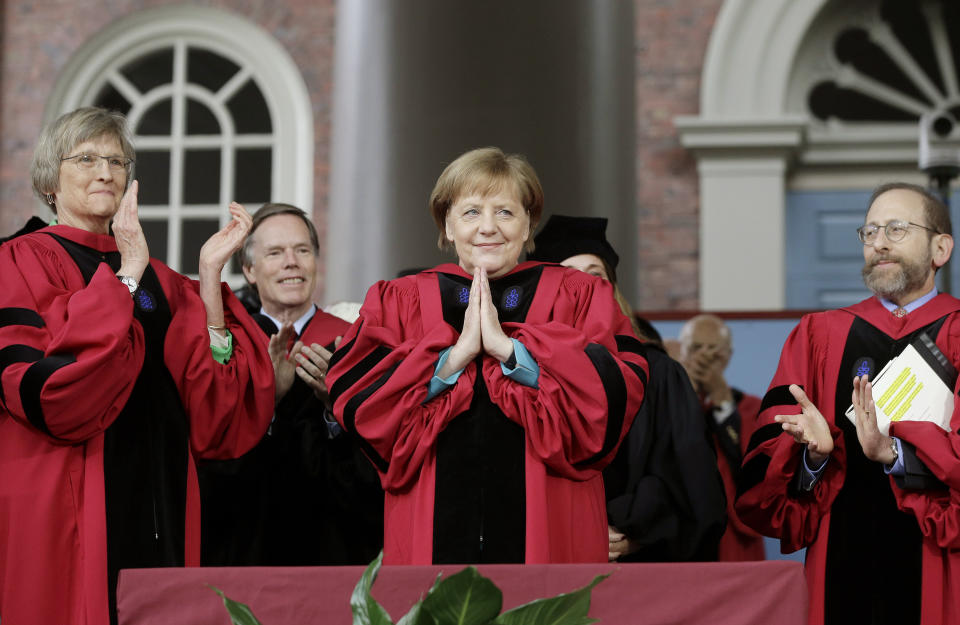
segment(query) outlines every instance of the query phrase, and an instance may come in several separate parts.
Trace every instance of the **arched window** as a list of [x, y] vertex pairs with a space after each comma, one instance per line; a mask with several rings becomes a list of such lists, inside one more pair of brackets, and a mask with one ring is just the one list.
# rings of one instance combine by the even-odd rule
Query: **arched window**
[[[960, 142], [960, 73], [960, 9], [955, 2], [874, 0], [725, 0], [715, 22], [702, 77], [700, 114], [675, 118], [683, 145], [696, 152], [700, 182], [701, 232], [700, 289], [702, 309], [724, 310], [836, 307], [854, 302], [868, 293], [861, 283], [862, 248], [855, 238], [855, 227], [861, 224], [871, 188], [894, 179], [924, 184], [926, 178], [919, 168], [920, 120], [944, 119], [940, 129], [953, 125], [942, 139]], [[960, 259], [956, 257], [948, 284], [940, 271], [941, 286], [960, 292]], [[750, 224], [750, 245], [735, 245], [743, 236], [745, 224]]]
[[[201, 244], [230, 219], [227, 207], [232, 199], [245, 204], [251, 211], [267, 201], [286, 201], [311, 212], [313, 130], [308, 96], [299, 72], [285, 51], [265, 31], [237, 16], [205, 7], [178, 6], [140, 12], [120, 21], [86, 44], [63, 73], [48, 108], [50, 118], [83, 105], [98, 105], [126, 113], [137, 150], [140, 214], [152, 255], [179, 272], [196, 275]], [[226, 276], [233, 283], [240, 282], [239, 268], [233, 265]]]
[[957, 55], [960, 51], [960, 8], [955, 3], [883, 1], [860, 6], [852, 12], [837, 5], [834, 10], [825, 12], [814, 25], [815, 29], [800, 51], [797, 61], [814, 69], [797, 73], [791, 88], [794, 99], [804, 102], [810, 114], [820, 122], [904, 122], [916, 125], [922, 116], [929, 113], [943, 114], [956, 124], [960, 103]]

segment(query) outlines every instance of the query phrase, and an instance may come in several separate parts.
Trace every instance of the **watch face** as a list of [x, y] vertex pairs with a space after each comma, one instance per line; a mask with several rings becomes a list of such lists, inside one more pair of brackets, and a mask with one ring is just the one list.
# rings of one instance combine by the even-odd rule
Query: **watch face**
[[122, 283], [127, 286], [128, 290], [133, 293], [137, 290], [138, 284], [136, 280], [131, 277], [127, 276], [120, 276], [119, 278]]

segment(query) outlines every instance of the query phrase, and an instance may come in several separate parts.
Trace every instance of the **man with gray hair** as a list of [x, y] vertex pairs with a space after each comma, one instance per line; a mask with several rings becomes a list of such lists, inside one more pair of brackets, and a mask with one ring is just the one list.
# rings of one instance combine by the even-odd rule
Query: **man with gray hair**
[[736, 494], [736, 481], [739, 474], [742, 457], [754, 428], [760, 405], [760, 398], [732, 387], [726, 382], [725, 371], [732, 355], [732, 339], [729, 327], [718, 316], [703, 314], [692, 318], [684, 324], [679, 334], [680, 346], [680, 358], [700, 398], [706, 424], [717, 453], [718, 468], [722, 478], [727, 502], [727, 526], [718, 546], [718, 560], [723, 561], [764, 560], [765, 554], [762, 537], [737, 519], [733, 506]]
[[240, 252], [243, 274], [258, 296], [262, 307], [252, 315], [264, 332], [263, 344], [274, 362], [276, 389], [275, 417], [265, 438], [252, 452], [235, 461], [208, 463], [202, 467], [201, 476], [205, 521], [203, 529], [204, 565], [275, 565], [366, 564], [376, 556], [382, 544], [382, 492], [376, 471], [359, 449], [356, 438], [344, 432], [329, 415], [330, 401], [325, 379], [329, 358], [350, 324], [319, 309], [312, 300], [317, 278], [318, 236], [311, 220], [301, 209], [287, 204], [269, 203], [254, 214], [251, 231]]

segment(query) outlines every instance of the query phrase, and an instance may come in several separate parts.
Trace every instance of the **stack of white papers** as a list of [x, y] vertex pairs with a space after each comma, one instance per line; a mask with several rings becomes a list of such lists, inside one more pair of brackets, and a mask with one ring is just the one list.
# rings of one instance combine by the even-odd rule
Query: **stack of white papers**
[[[925, 334], [904, 349], [902, 353], [887, 363], [874, 380], [872, 392], [876, 407], [878, 428], [885, 435], [889, 435], [890, 422], [905, 421], [927, 421], [935, 423], [948, 432], [954, 407], [953, 388], [958, 373]], [[852, 403], [844, 414], [855, 423], [855, 413]]]

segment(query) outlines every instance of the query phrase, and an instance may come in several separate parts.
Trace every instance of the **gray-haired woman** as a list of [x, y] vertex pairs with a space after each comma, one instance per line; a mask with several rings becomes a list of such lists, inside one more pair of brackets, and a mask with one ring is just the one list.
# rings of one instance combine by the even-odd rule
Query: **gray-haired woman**
[[200, 282], [191, 281], [151, 257], [138, 219], [137, 182], [132, 180], [135, 157], [123, 115], [88, 107], [63, 115], [44, 130], [33, 159], [33, 187], [56, 213], [56, 224], [9, 240], [0, 247], [0, 473], [0, 610], [3, 622], [45, 624], [116, 622], [115, 587], [120, 568], [191, 565], [199, 562], [199, 510], [194, 459], [199, 456], [225, 456], [243, 453], [260, 439], [272, 415], [273, 369], [255, 326], [219, 279], [221, 270], [249, 229], [250, 218], [240, 205], [231, 205], [232, 220], [204, 244], [200, 254]]

